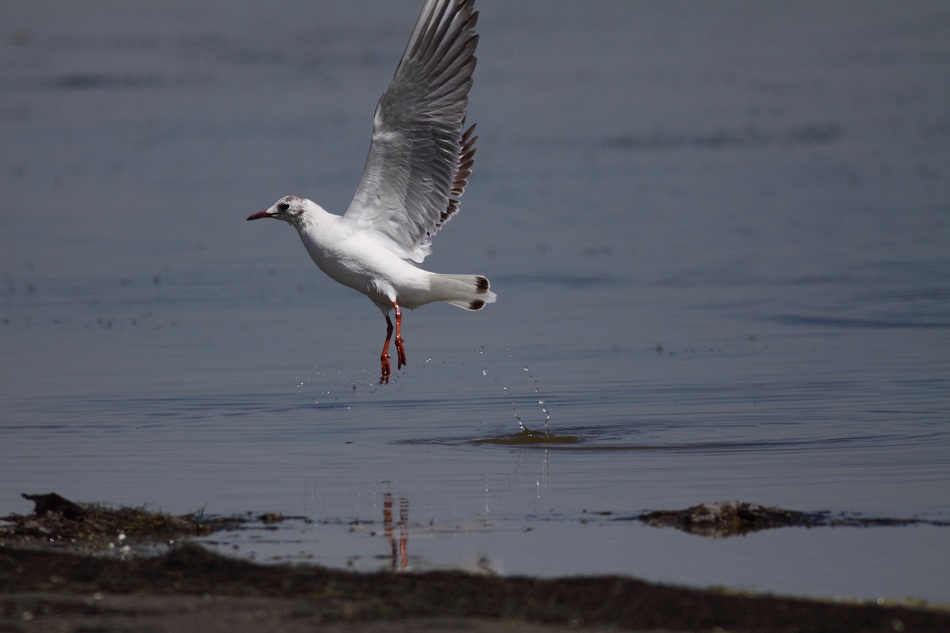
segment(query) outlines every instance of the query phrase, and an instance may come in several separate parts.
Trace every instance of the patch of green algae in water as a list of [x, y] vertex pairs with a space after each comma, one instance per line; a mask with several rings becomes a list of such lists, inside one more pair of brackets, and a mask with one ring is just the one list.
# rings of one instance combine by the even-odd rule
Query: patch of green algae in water
[[581, 438], [575, 436], [565, 435], [555, 435], [547, 432], [533, 431], [525, 427], [522, 431], [513, 435], [473, 440], [471, 443], [477, 445], [521, 445], [576, 444], [582, 442]]

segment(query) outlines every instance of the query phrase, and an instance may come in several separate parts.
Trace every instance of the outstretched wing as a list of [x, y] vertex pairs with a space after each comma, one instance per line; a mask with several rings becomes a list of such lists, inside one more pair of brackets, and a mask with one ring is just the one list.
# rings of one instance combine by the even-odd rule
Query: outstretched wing
[[475, 150], [474, 126], [463, 132], [469, 91], [476, 60], [474, 53], [478, 38], [474, 31], [478, 13], [473, 10], [474, 0], [427, 0], [418, 19], [391, 83], [376, 107], [372, 141], [362, 177], [354, 198], [343, 219], [387, 239], [404, 259], [420, 262], [430, 253], [430, 239], [458, 209], [458, 202], [471, 172]]

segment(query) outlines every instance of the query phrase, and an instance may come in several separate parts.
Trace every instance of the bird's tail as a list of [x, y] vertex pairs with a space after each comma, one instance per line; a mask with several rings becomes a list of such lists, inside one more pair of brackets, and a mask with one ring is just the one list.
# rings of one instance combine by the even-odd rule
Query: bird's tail
[[468, 310], [480, 310], [487, 304], [496, 302], [496, 294], [490, 291], [490, 282], [485, 276], [477, 275], [432, 274], [431, 283], [431, 293], [435, 301], [443, 301], [455, 306]]

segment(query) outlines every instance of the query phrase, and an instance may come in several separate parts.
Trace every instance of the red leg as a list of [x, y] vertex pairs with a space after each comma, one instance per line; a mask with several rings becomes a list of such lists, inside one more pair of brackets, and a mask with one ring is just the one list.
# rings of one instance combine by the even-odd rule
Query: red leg
[[399, 543], [399, 570], [408, 570], [408, 524], [409, 502], [408, 498], [400, 497], [400, 504], [399, 529], [400, 534]]
[[384, 495], [383, 514], [384, 522], [384, 533], [386, 538], [390, 545], [391, 551], [391, 569], [398, 572], [397, 563], [397, 544], [394, 538], [393, 525], [393, 498], [391, 492], [386, 492]]
[[380, 357], [381, 363], [381, 373], [380, 384], [387, 384], [391, 373], [390, 362], [390, 358], [388, 350], [393, 330], [393, 325], [387, 314], [386, 318], [387, 326], [387, 333], [383, 349]]
[[406, 355], [403, 343], [404, 343], [401, 333], [401, 324], [402, 314], [400, 308], [396, 302], [392, 302], [395, 312], [396, 319], [395, 334], [395, 344], [398, 355], [398, 360], [397, 369], [400, 369], [407, 364]]

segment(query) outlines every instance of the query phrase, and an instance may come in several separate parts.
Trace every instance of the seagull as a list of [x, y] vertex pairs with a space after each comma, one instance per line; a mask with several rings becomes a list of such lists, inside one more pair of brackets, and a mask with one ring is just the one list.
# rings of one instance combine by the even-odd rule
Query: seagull
[[266, 210], [251, 215], [247, 221], [268, 218], [283, 220], [295, 228], [315, 265], [333, 280], [364, 294], [379, 307], [388, 325], [382, 353], [380, 384], [388, 383], [391, 375], [389, 348], [394, 328], [389, 313], [394, 312], [397, 371], [407, 364], [402, 331], [402, 310], [440, 301], [474, 312], [497, 300], [486, 276], [471, 274], [437, 274], [418, 267], [431, 251], [431, 239], [459, 209], [459, 200], [471, 175], [475, 151], [474, 125], [466, 128], [466, 113], [476, 57], [478, 11], [474, 11], [474, 0], [426, 0], [389, 87], [381, 96], [375, 111], [371, 146], [356, 193], [344, 215], [332, 214], [308, 199], [288, 194]]

